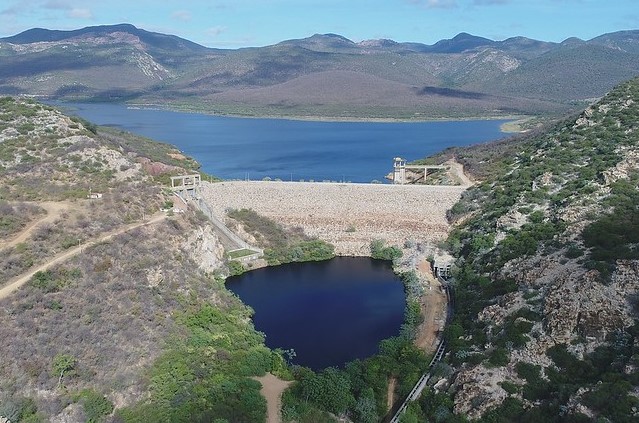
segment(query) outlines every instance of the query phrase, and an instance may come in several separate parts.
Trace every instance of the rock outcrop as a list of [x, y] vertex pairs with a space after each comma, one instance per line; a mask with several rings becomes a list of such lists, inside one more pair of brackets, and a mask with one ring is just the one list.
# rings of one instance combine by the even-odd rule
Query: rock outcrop
[[210, 225], [205, 225], [195, 229], [189, 237], [183, 247], [189, 252], [192, 258], [204, 272], [211, 272], [219, 268], [224, 263], [224, 249], [218, 237], [213, 230]]

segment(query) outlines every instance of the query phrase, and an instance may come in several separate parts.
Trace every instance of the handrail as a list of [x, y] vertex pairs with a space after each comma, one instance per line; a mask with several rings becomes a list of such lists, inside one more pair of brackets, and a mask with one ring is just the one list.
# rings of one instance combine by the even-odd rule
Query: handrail
[[[254, 251], [260, 255], [263, 255], [263, 250], [255, 247], [251, 246], [234, 233], [219, 219], [214, 215], [204, 200], [200, 196], [196, 195], [193, 202], [194, 204], [225, 237], [239, 249], [246, 249]], [[179, 191], [174, 193], [184, 201], [186, 200]]]

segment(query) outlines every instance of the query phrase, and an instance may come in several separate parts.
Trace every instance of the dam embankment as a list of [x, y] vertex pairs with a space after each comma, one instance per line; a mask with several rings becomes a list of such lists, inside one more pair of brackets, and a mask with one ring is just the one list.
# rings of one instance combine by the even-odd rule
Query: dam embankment
[[283, 225], [303, 228], [306, 234], [317, 237], [335, 245], [337, 255], [352, 256], [370, 255], [369, 245], [372, 239], [383, 239], [390, 245], [402, 246], [407, 240], [418, 242], [435, 242], [445, 239], [449, 230], [446, 213], [459, 199], [466, 187], [458, 186], [393, 185], [385, 184], [329, 183], [265, 181], [232, 181], [215, 183], [203, 183], [202, 194], [210, 209], [220, 219], [225, 221], [227, 209], [251, 209]]

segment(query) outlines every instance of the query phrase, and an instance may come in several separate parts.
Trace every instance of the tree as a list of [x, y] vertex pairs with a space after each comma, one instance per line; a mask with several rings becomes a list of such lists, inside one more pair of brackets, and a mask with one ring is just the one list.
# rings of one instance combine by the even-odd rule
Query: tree
[[397, 247], [393, 246], [385, 247], [385, 242], [380, 239], [374, 239], [370, 244], [371, 257], [375, 259], [387, 260], [391, 261], [402, 257], [402, 251]]
[[356, 416], [356, 421], [364, 423], [374, 423], [380, 421], [376, 411], [376, 405], [375, 398], [373, 390], [370, 387], [365, 390], [361, 394], [356, 403], [354, 409]]
[[73, 356], [67, 354], [63, 354], [59, 353], [54, 358], [52, 364], [52, 368], [55, 375], [59, 375], [57, 387], [60, 387], [64, 374], [75, 370], [76, 360]]
[[355, 401], [350, 389], [350, 382], [346, 374], [335, 368], [328, 368], [320, 373], [311, 375], [301, 380], [302, 395], [309, 401], [321, 408], [338, 415], [344, 413]]

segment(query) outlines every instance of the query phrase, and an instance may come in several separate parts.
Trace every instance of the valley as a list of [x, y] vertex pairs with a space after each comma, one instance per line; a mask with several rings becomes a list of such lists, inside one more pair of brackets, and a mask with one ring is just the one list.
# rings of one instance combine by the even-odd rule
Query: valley
[[[335, 34], [316, 35], [259, 48], [211, 49], [180, 38], [121, 24], [62, 31], [34, 29], [0, 40], [0, 119], [0, 340], [0, 422], [271, 422], [387, 422], [425, 372], [431, 373], [420, 396], [407, 404], [400, 422], [633, 422], [639, 418], [639, 60], [637, 30], [553, 43], [518, 37], [497, 41], [464, 33], [431, 45], [378, 40], [355, 42]], [[336, 256], [366, 257], [391, 263], [405, 298], [403, 320], [395, 335], [380, 341], [375, 354], [334, 367], [313, 369], [294, 365], [295, 351], [271, 346], [253, 323], [256, 313], [225, 286], [226, 278], [262, 267], [332, 259]], [[364, 152], [379, 158], [367, 134], [351, 156], [332, 147], [314, 122], [290, 143], [303, 146], [300, 155], [269, 140], [261, 148], [280, 156], [256, 160], [256, 147], [210, 131], [199, 114], [167, 123], [183, 134], [205, 127], [201, 151], [213, 151], [211, 138], [227, 140], [231, 158], [250, 157], [249, 164], [227, 164], [241, 177], [223, 181], [195, 153], [66, 113], [33, 99], [112, 101], [127, 114], [126, 103], [235, 116], [288, 118], [256, 120], [223, 118], [222, 122], [275, 136], [300, 123], [294, 119], [367, 120], [356, 125], [330, 126], [337, 144], [345, 143], [342, 130], [378, 135], [392, 127], [402, 130], [379, 140], [396, 151], [427, 126], [380, 124], [372, 121], [529, 117], [525, 132], [488, 142], [474, 125], [463, 131], [477, 140], [440, 146], [415, 163], [450, 167], [424, 177], [425, 184], [388, 184], [369, 177], [353, 184], [344, 172], [294, 177], [288, 158], [308, 160], [299, 169], [345, 161], [354, 172], [374, 166]], [[205, 182], [195, 194], [237, 235], [264, 252], [261, 258], [247, 261], [226, 251], [214, 224], [189, 200], [183, 203], [171, 192], [171, 176], [200, 174]], [[249, 180], [250, 166], [262, 166], [259, 180]], [[442, 360], [429, 365], [439, 342], [443, 347]], [[393, 156], [381, 159], [388, 172]], [[417, 137], [418, 152], [428, 147]], [[327, 328], [338, 333], [340, 321]], [[448, 279], [436, 278], [438, 268]]]

